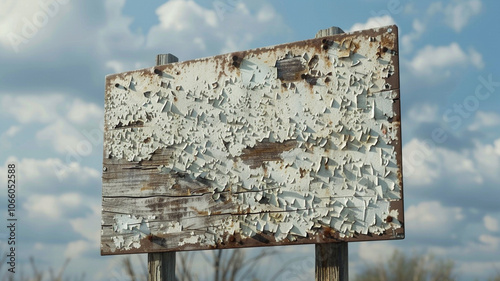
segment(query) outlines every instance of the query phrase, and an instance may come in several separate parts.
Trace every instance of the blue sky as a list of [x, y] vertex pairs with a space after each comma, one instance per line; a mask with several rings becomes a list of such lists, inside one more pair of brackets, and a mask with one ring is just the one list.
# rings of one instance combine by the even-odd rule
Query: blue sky
[[[400, 31], [401, 98], [403, 139], [406, 239], [402, 241], [359, 243], [350, 243], [350, 265], [353, 276], [362, 265], [387, 257], [396, 249], [410, 253], [428, 253], [455, 260], [462, 280], [484, 279], [500, 270], [500, 85], [500, 60], [497, 55], [500, 2], [479, 0], [425, 1], [393, 0], [327, 1], [265, 0], [216, 0], [212, 1], [170, 0], [127, 1], [122, 0], [85, 1], [69, 0], [3, 0], [0, 5], [0, 175], [5, 180], [7, 163], [15, 162], [18, 167], [19, 264], [28, 267], [28, 257], [35, 256], [41, 268], [58, 267], [68, 257], [73, 258], [66, 272], [73, 277], [86, 270], [88, 280], [114, 280], [119, 273], [116, 268], [120, 258], [99, 256], [103, 104], [105, 75], [152, 66], [158, 53], [172, 53], [183, 60], [313, 38], [318, 30], [334, 25], [349, 31], [397, 23]], [[308, 262], [314, 255], [313, 246], [279, 247], [289, 257], [308, 256], [293, 268], [304, 268], [297, 280], [311, 280], [313, 272]], [[6, 209], [6, 191], [0, 193], [1, 209]], [[2, 247], [6, 246], [5, 233], [0, 237]]]

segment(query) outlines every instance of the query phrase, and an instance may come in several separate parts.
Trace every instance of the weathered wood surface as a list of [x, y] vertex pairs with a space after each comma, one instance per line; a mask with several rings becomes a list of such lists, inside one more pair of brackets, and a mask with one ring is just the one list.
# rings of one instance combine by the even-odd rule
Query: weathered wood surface
[[387, 239], [399, 239], [404, 237], [399, 99], [398, 39], [396, 25], [383, 28], [333, 36], [161, 66], [107, 76], [105, 102], [105, 133], [103, 175], [103, 205], [101, 247], [102, 254], [117, 254], [242, 247]]
[[167, 252], [163, 253], [148, 253], [148, 281], [174, 281], [176, 280], [175, 276], [176, 254], [175, 252]]
[[340, 243], [333, 243], [315, 244], [315, 281], [348, 281], [348, 242], [342, 242]]

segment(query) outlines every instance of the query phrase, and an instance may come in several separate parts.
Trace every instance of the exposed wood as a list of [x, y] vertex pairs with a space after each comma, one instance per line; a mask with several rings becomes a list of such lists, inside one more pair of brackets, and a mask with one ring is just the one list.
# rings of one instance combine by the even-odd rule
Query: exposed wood
[[348, 281], [348, 242], [340, 242], [342, 243], [318, 244], [315, 245], [315, 281]]
[[175, 274], [175, 258], [176, 252], [169, 252], [167, 253], [148, 253], [148, 281], [176, 281]]
[[265, 48], [170, 64], [108, 76], [105, 101], [105, 133], [103, 166], [103, 189], [101, 254], [116, 254], [321, 243], [391, 239], [404, 238], [402, 194], [397, 27], [391, 26], [367, 31], [335, 35]]

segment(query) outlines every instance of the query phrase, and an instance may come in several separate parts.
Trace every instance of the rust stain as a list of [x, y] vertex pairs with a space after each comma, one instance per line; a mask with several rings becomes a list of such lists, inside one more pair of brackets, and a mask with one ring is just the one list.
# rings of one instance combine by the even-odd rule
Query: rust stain
[[140, 190], [141, 192], [144, 191], [153, 190], [156, 188], [147, 185], [143, 186]]
[[304, 169], [300, 168], [299, 170], [300, 174], [300, 178], [304, 178], [308, 171]]
[[208, 211], [204, 210], [198, 210], [197, 208], [193, 207], [190, 208], [197, 213], [199, 215], [204, 216], [208, 216], [210, 213]]

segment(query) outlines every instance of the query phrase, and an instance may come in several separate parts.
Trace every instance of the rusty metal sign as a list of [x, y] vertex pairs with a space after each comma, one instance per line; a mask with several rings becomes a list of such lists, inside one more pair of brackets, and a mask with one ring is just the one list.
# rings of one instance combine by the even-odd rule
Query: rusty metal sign
[[326, 37], [166, 65], [111, 75], [106, 78], [101, 251], [105, 255], [206, 249], [393, 239], [404, 238], [399, 89], [398, 32], [396, 25], [381, 28]]

